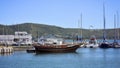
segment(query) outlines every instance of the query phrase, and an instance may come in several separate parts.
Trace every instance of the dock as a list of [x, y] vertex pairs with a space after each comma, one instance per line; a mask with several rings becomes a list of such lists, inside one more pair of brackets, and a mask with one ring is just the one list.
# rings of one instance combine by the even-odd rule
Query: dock
[[8, 46], [0, 46], [0, 53], [12, 53], [14, 51], [13, 48], [14, 47]]

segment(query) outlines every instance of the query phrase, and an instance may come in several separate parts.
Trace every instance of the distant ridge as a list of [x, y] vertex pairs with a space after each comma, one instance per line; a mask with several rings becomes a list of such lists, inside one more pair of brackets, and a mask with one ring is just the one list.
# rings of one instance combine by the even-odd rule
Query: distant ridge
[[[35, 38], [39, 36], [45, 35], [52, 34], [62, 37], [68, 38], [72, 37], [78, 33], [78, 29], [76, 28], [64, 28], [56, 26], [50, 25], [41, 24], [33, 23], [22, 23], [24, 24], [9, 25], [5, 26], [7, 25], [4, 25], [0, 24], [0, 35], [5, 34], [14, 34], [14, 32], [19, 30], [20, 31], [26, 31], [34, 36], [32, 37]], [[83, 38], [88, 38], [92, 35], [94, 35], [98, 38], [102, 38], [102, 29], [96, 29], [92, 30], [94, 29], [91, 30], [87, 29], [83, 29]], [[114, 37], [114, 29], [107, 29], [106, 31], [107, 35], [108, 40], [109, 39], [113, 39]], [[120, 31], [120, 28], [119, 29]]]

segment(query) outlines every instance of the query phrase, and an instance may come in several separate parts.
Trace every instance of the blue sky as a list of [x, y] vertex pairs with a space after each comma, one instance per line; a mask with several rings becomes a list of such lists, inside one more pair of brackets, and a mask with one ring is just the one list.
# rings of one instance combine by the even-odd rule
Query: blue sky
[[112, 28], [114, 27], [113, 22], [113, 17], [116, 12], [116, 11], [120, 12], [120, 0], [0, 0], [0, 24], [9, 25], [15, 24], [19, 24], [28, 22], [37, 23], [43, 24], [52, 25], [58, 26], [66, 28], [78, 28], [78, 20], [80, 20], [80, 15], [82, 12], [83, 18], [83, 28], [87, 28], [86, 29], [90, 28], [90, 25], [92, 25], [94, 29], [99, 29], [103, 28], [103, 2], [105, 2], [106, 12], [106, 28]]

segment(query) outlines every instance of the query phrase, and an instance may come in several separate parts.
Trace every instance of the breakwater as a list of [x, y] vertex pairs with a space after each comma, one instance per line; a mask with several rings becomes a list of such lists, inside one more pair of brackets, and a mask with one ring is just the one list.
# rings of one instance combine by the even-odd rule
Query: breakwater
[[0, 46], [0, 54], [7, 53], [11, 53], [15, 51], [20, 51], [33, 50], [34, 49], [33, 46]]

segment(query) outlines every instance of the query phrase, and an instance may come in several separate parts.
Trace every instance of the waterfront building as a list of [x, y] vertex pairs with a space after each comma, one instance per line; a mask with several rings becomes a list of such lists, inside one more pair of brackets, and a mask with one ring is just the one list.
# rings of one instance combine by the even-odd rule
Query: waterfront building
[[14, 40], [14, 35], [0, 35], [0, 44], [7, 44], [12, 45], [14, 43], [13, 38]]
[[32, 44], [32, 35], [27, 33], [28, 32], [23, 31], [19, 32], [21, 31], [17, 31], [17, 33], [16, 31], [14, 35], [0, 35], [0, 44], [4, 44], [13, 45], [22, 45], [20, 44], [27, 45], [25, 44], [30, 45]]

